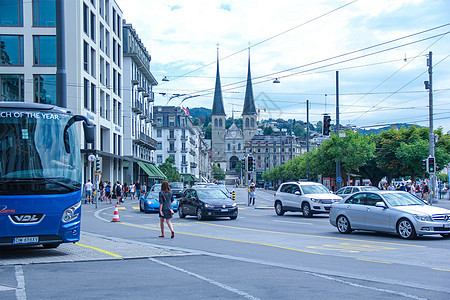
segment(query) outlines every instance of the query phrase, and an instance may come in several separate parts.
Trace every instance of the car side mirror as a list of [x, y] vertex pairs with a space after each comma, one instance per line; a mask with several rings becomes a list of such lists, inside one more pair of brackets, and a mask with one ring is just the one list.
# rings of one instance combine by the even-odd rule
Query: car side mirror
[[301, 192], [299, 191], [297, 191], [296, 190], [295, 195], [301, 195]]
[[377, 202], [375, 206], [376, 206], [376, 207], [387, 208], [386, 204], [384, 202], [380, 201], [381, 202]]

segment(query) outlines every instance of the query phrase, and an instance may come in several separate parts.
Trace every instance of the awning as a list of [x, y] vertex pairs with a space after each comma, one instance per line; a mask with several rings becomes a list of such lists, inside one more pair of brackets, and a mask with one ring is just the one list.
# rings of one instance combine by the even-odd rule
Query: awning
[[167, 180], [167, 176], [156, 166], [152, 164], [148, 163], [146, 163], [147, 167], [156, 175], [154, 176], [158, 176], [154, 178], [156, 179]]
[[183, 180], [183, 182], [198, 182], [199, 180], [194, 176], [190, 174], [181, 174], [181, 176]]
[[138, 164], [144, 171], [148, 176], [149, 178], [153, 179], [157, 179], [166, 180], [167, 178], [157, 167], [149, 163], [145, 163], [140, 161], [137, 161]]

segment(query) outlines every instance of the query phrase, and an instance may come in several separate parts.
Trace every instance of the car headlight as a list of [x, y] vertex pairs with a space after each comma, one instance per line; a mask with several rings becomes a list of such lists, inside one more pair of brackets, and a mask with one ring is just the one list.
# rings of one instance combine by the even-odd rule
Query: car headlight
[[213, 208], [213, 205], [209, 204], [205, 204], [207, 203], [204, 204], [205, 208]]
[[146, 202], [148, 205], [153, 204], [153, 201], [149, 200], [146, 201]]
[[74, 212], [81, 206], [81, 201], [77, 203], [70, 207], [65, 210], [64, 211], [62, 217], [62, 221], [65, 223], [69, 222], [77, 218], [79, 214]]
[[235, 207], [237, 206], [237, 203], [233, 203], [232, 206]]
[[433, 221], [432, 218], [428, 215], [419, 215], [415, 214], [414, 216], [416, 220], [421, 221]]
[[340, 200], [338, 199], [332, 199], [331, 202], [334, 203], [340, 202]]
[[322, 203], [322, 200], [320, 199], [313, 199], [312, 197], [311, 201], [317, 203]]

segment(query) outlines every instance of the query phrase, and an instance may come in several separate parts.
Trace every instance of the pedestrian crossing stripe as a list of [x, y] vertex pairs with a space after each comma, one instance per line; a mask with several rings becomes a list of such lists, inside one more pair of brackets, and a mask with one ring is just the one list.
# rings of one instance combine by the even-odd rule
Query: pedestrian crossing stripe
[[119, 210], [126, 210], [126, 208], [124, 207], [118, 207]]
[[141, 209], [139, 208], [141, 207], [132, 207], [132, 209], [137, 210]]

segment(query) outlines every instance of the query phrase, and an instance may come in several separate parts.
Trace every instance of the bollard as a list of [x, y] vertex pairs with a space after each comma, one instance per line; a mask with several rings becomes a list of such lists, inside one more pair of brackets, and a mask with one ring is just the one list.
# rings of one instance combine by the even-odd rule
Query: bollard
[[235, 200], [235, 191], [232, 191], [232, 198], [234, 202]]

